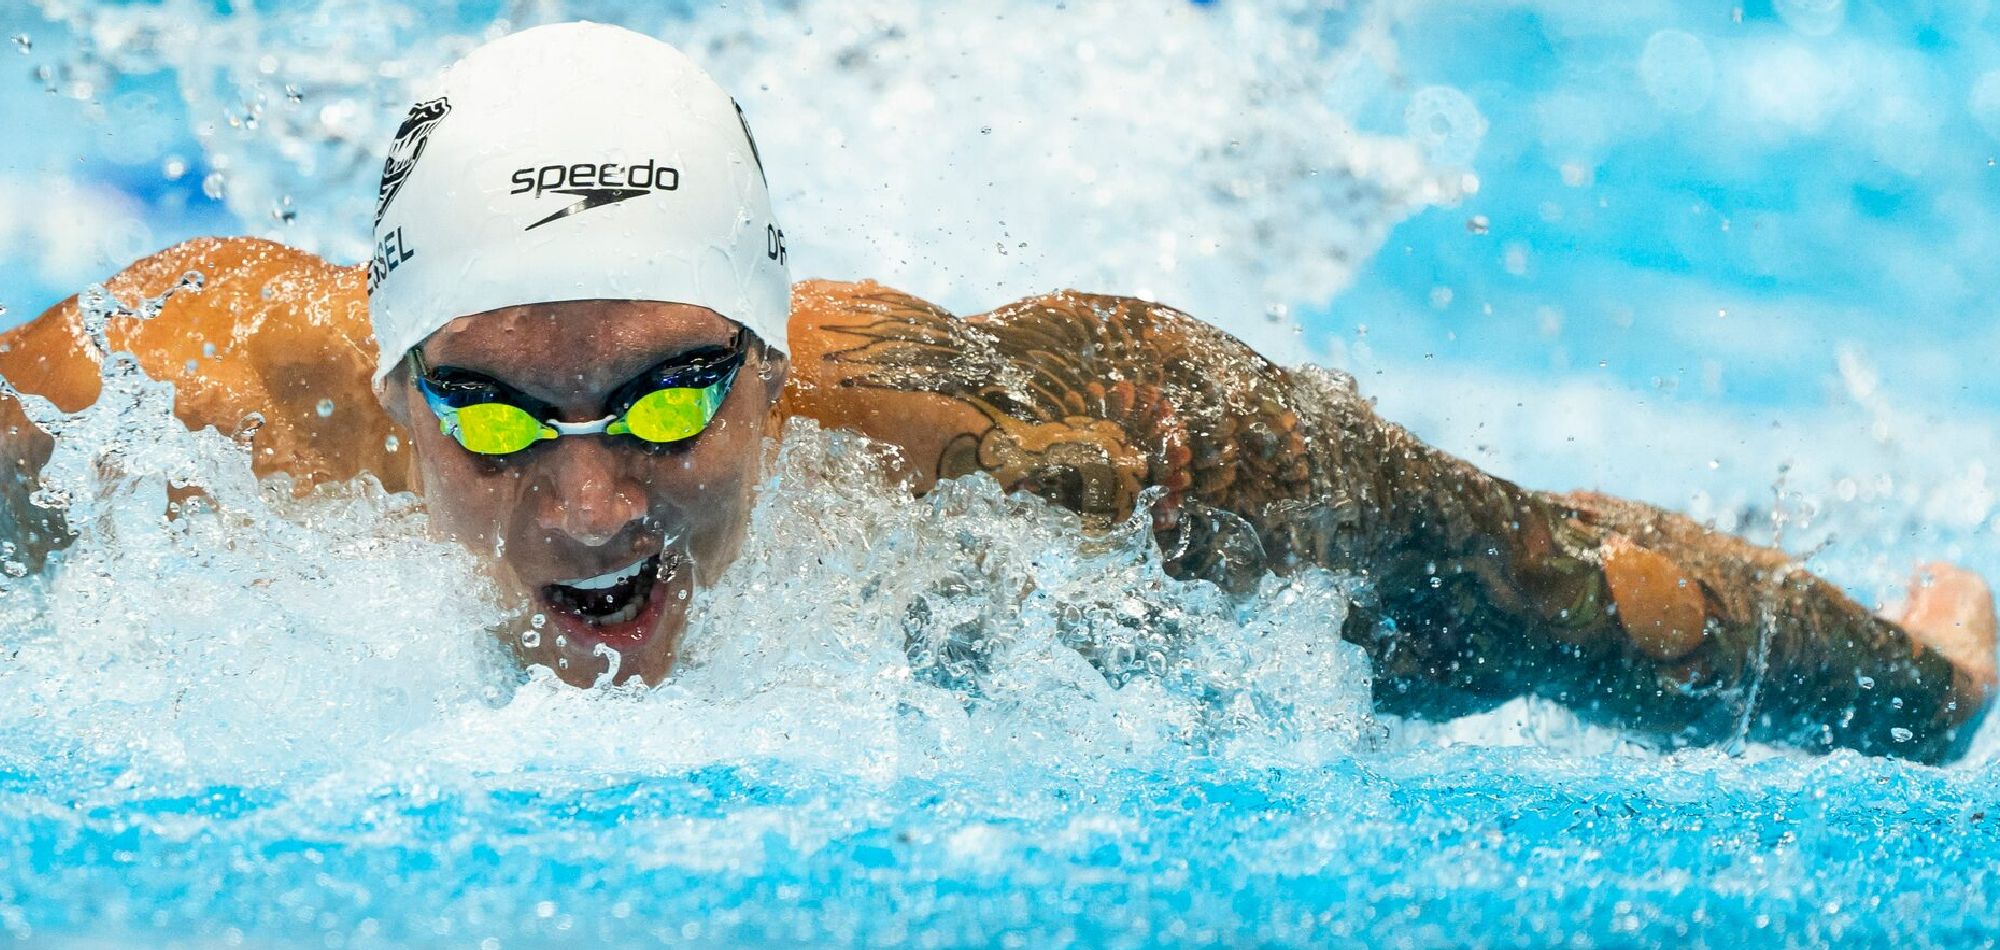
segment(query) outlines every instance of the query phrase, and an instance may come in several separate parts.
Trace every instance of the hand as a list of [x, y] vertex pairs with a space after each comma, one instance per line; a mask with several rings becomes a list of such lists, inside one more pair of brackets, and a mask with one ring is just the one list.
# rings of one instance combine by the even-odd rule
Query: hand
[[1935, 562], [1919, 567], [1911, 581], [1907, 604], [1898, 622], [1922, 645], [1942, 655], [1973, 687], [1979, 707], [1996, 687], [1996, 617], [1993, 597], [1986, 583], [1976, 573], [1948, 563]]

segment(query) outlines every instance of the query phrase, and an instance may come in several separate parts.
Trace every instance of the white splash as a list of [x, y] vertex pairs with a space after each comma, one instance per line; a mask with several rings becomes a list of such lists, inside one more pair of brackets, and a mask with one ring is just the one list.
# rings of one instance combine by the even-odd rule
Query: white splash
[[[1359, 131], [1350, 113], [1411, 95], [1395, 72], [1394, 3], [1325, 4], [1308, 0], [1199, 6], [1182, 0], [1006, 6], [893, 0], [647, 5], [558, 0], [516, 5], [491, 22], [462, 19], [456, 9], [367, 0], [251, 5], [100, 6], [42, 1], [43, 14], [89, 40], [71, 65], [103, 72], [171, 75], [196, 122], [215, 191], [250, 231], [346, 261], [367, 259], [368, 222], [383, 153], [418, 84], [484, 40], [539, 23], [584, 17], [618, 23], [678, 44], [741, 101], [755, 129], [798, 277], [876, 278], [966, 312], [1065, 286], [1149, 296], [1210, 317], [1281, 360], [1300, 357], [1288, 311], [1327, 302], [1382, 243], [1393, 225], [1426, 206], [1455, 201], [1472, 180], [1463, 173], [1486, 123], [1458, 91], [1429, 86], [1411, 104], [1426, 117], [1416, 139]], [[1453, 105], [1448, 143], [1440, 135], [1434, 100]]]
[[[1247, 600], [1165, 575], [1143, 509], [1110, 533], [1087, 533], [1073, 514], [1028, 497], [1008, 497], [984, 475], [948, 483], [920, 500], [885, 479], [884, 447], [794, 422], [776, 451], [742, 558], [695, 605], [684, 670], [662, 688], [571, 689], [539, 669], [522, 678], [504, 668], [493, 633], [510, 619], [477, 559], [455, 545], [428, 539], [419, 502], [365, 479], [295, 499], [284, 480], [256, 481], [246, 446], [211, 429], [191, 433], [172, 416], [173, 391], [120, 352], [103, 361], [104, 396], [74, 415], [18, 393], [33, 420], [57, 437], [39, 498], [63, 511], [75, 542], [0, 601], [0, 766], [56, 780], [255, 785], [299, 780], [408, 783], [412, 774], [597, 776], [643, 774], [757, 757], [886, 778], [944, 772], [1003, 774], [1027, 761], [1066, 772], [1210, 753], [1251, 762], [1313, 760], [1350, 751], [1373, 736], [1365, 658], [1338, 637], [1351, 585], [1324, 572], [1271, 580]], [[128, 308], [93, 287], [80, 308], [100, 347], [106, 319], [151, 317], [165, 297]]]

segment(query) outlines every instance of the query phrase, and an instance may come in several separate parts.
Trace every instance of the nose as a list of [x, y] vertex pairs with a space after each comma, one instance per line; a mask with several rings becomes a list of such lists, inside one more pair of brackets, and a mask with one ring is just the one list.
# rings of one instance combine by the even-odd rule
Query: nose
[[630, 477], [619, 463], [618, 450], [602, 437], [563, 438], [543, 460], [541, 484], [536, 485], [538, 525], [547, 532], [564, 534], [586, 546], [598, 547], [614, 541], [630, 523], [644, 516], [646, 509], [644, 486]]

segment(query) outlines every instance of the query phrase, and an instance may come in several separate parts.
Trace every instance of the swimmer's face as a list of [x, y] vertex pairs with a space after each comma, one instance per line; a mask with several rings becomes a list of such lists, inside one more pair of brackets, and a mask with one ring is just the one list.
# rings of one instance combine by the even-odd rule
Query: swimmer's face
[[[651, 445], [628, 435], [578, 435], [546, 440], [509, 456], [477, 456], [443, 433], [404, 363], [385, 396], [391, 410], [412, 431], [425, 501], [435, 529], [492, 558], [503, 589], [531, 604], [522, 625], [502, 635], [524, 663], [547, 666], [572, 685], [589, 686], [610, 668], [609, 650], [618, 653], [616, 680], [658, 683], [674, 665], [692, 592], [711, 583], [736, 555], [745, 532], [767, 423], [787, 368], [781, 356], [752, 341], [716, 416], [702, 433], [678, 443]], [[739, 341], [737, 325], [702, 307], [630, 301], [578, 301], [511, 307], [459, 318], [426, 340], [422, 352], [434, 375], [487, 381], [553, 408], [560, 422], [601, 420], [618, 391], [665, 364], [730, 353]]]

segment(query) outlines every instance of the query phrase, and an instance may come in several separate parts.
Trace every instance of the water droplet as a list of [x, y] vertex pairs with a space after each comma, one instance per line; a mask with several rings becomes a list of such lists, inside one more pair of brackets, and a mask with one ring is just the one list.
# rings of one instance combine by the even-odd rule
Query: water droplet
[[1469, 232], [1476, 235], [1483, 235], [1489, 233], [1490, 227], [1490, 222], [1486, 215], [1475, 215], [1467, 220], [1466, 227]]
[[1889, 731], [1893, 740], [1899, 743], [1905, 743], [1911, 741], [1914, 736], [1913, 732], [1907, 728], [1899, 727], [1894, 727]]
[[385, 450], [389, 452], [397, 452], [400, 447], [400, 438], [393, 433], [385, 437], [384, 444]]
[[0, 571], [4, 571], [6, 576], [18, 578], [25, 576], [28, 572], [27, 566], [22, 562], [14, 560], [7, 560], [0, 563]]
[[521, 632], [520, 641], [524, 648], [533, 649], [539, 647], [541, 643], [542, 637], [541, 631], [537, 629], [531, 629]]
[[21, 53], [25, 55], [32, 51], [32, 39], [26, 34], [16, 34], [11, 37], [13, 41]]
[[161, 172], [163, 177], [169, 181], [176, 181], [185, 175], [188, 170], [188, 164], [186, 160], [177, 156], [166, 158], [162, 165]]
[[1861, 689], [1873, 689], [1875, 685], [1875, 681], [1872, 676], [1862, 675], [1856, 680]]
[[225, 178], [221, 172], [212, 172], [203, 179], [202, 186], [203, 193], [208, 197], [215, 200], [220, 200], [224, 194]]
[[335, 407], [334, 401], [324, 398], [319, 400], [315, 407], [317, 415], [322, 418], [328, 418], [333, 414]]

